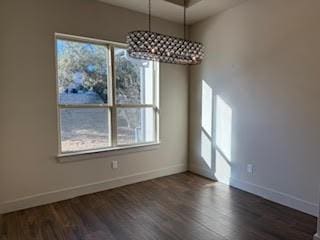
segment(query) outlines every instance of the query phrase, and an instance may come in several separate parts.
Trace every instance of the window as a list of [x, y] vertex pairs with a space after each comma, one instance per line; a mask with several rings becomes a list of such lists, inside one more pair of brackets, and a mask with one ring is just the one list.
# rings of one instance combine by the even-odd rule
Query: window
[[159, 139], [158, 132], [159, 125], [158, 92], [159, 64], [151, 61], [133, 59], [128, 56], [125, 45], [96, 40], [68, 36], [56, 34], [57, 91], [59, 124], [60, 154], [101, 151], [157, 143]]

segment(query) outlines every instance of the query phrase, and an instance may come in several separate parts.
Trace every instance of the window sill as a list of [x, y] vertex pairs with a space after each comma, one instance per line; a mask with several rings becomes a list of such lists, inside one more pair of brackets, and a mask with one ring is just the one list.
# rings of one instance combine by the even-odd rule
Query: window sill
[[138, 145], [130, 146], [121, 146], [107, 149], [93, 150], [79, 152], [71, 153], [67, 153], [59, 154], [57, 157], [58, 161], [62, 163], [69, 162], [77, 161], [88, 160], [95, 158], [99, 158], [112, 156], [119, 155], [128, 154], [138, 152], [149, 151], [158, 149], [160, 146], [160, 142], [156, 142], [158, 143], [151, 143]]

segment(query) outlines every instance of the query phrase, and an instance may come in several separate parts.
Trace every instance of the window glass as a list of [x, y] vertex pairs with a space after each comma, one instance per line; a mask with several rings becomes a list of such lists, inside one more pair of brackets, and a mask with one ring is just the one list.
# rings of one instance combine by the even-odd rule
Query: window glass
[[117, 108], [117, 141], [119, 145], [142, 144], [140, 143], [155, 142], [155, 125], [154, 110], [151, 108]]
[[116, 89], [116, 102], [119, 104], [153, 104], [154, 100], [154, 93], [153, 89], [154, 87], [154, 83], [153, 62], [146, 60], [139, 60], [131, 58], [128, 55], [126, 49], [120, 48], [115, 48], [115, 67]]
[[59, 104], [100, 104], [108, 102], [108, 55], [108, 50], [106, 46], [89, 43], [86, 43], [57, 39], [57, 54], [58, 78]]
[[111, 146], [109, 124], [109, 110], [101, 108], [88, 108], [90, 109], [82, 108], [69, 108], [60, 110], [61, 140], [61, 152], [67, 152], [82, 151], [89, 150], [106, 148]]

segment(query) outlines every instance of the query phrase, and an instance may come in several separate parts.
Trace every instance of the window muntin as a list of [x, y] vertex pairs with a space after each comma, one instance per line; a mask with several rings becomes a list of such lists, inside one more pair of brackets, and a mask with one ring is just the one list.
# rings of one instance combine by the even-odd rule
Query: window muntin
[[115, 148], [136, 146], [155, 143], [159, 142], [159, 114], [157, 97], [159, 68], [158, 63], [150, 61], [133, 59], [128, 56], [125, 46], [107, 42], [57, 34], [56, 39], [57, 83], [59, 130], [59, 154], [78, 153], [91, 151], [111, 150]]

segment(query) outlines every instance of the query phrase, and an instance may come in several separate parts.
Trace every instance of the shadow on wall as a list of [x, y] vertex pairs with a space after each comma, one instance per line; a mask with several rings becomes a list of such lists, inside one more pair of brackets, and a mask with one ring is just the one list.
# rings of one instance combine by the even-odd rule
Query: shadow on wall
[[213, 90], [206, 81], [202, 80], [202, 105], [201, 128], [201, 157], [206, 166], [214, 175], [217, 180], [226, 184], [230, 184], [231, 170], [232, 165], [231, 160], [232, 120], [232, 108], [218, 95], [214, 95]]

